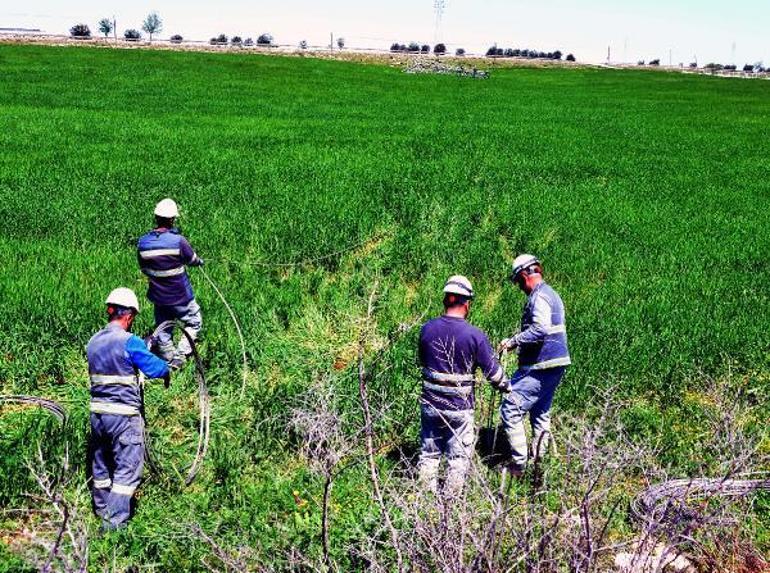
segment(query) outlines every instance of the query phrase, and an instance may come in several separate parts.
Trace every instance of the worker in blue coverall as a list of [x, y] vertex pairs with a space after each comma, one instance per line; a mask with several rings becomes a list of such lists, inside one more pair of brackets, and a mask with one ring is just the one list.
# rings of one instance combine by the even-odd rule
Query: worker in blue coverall
[[117, 288], [111, 292], [106, 301], [109, 322], [106, 327], [93, 336], [86, 347], [91, 387], [90, 418], [91, 429], [90, 444], [92, 479], [92, 497], [95, 511], [103, 520], [103, 529], [115, 529], [125, 525], [131, 515], [131, 501], [142, 476], [145, 453], [143, 410], [140, 372], [149, 378], [162, 378], [168, 386], [171, 375], [167, 363], [150, 352], [144, 342], [130, 332], [135, 317], [139, 310], [138, 300], [134, 292], [127, 288]]
[[[201, 266], [205, 263], [194, 251], [187, 240], [174, 225], [179, 215], [178, 206], [173, 200], [166, 198], [157, 204], [154, 211], [156, 227], [138, 240], [137, 255], [141, 270], [149, 279], [148, 298], [154, 305], [156, 327], [167, 320], [179, 320], [192, 339], [196, 339], [202, 327], [201, 309], [195, 299], [185, 266]], [[160, 356], [170, 363], [172, 371], [181, 368], [193, 350], [186, 337], [182, 337], [177, 349], [173, 341], [173, 327], [159, 333], [157, 337], [157, 346]]]
[[[520, 333], [499, 343], [499, 351], [518, 349], [518, 369], [511, 379], [511, 391], [501, 403], [501, 417], [511, 448], [512, 458], [505, 466], [513, 476], [523, 475], [529, 456], [536, 460], [542, 456], [550, 438], [551, 422], [550, 410], [555, 392], [571, 362], [567, 341], [564, 303], [561, 298], [543, 279], [542, 263], [533, 255], [524, 254], [514, 259], [511, 279], [527, 296], [521, 320]], [[524, 422], [528, 413], [532, 430], [532, 451], [528, 453]]]
[[509, 383], [486, 334], [466, 321], [474, 294], [470, 281], [465, 276], [455, 275], [447, 280], [444, 287], [444, 314], [427, 322], [421, 329], [419, 340], [419, 360], [422, 366], [421, 429], [421, 451], [418, 466], [419, 476], [423, 486], [434, 493], [438, 491], [438, 472], [442, 455], [448, 462], [443, 494], [450, 496], [458, 494], [464, 485], [475, 443], [474, 415], [474, 401], [475, 371], [479, 369], [492, 386], [503, 393], [508, 391]]

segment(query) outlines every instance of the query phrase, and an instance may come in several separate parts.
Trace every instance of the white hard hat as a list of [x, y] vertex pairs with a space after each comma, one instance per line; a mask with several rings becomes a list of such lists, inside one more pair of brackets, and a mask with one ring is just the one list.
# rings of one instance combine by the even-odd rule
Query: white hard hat
[[179, 215], [178, 207], [175, 201], [169, 198], [165, 198], [158, 203], [157, 204], [154, 211], [154, 215], [164, 218], [169, 219], [178, 217]]
[[138, 299], [133, 290], [125, 287], [119, 287], [110, 292], [105, 302], [108, 305], [114, 305], [132, 309], [139, 313], [139, 304]]
[[443, 289], [443, 293], [449, 293], [461, 295], [472, 299], [474, 296], [472, 284], [465, 276], [459, 275], [453, 275], [447, 280]]
[[512, 270], [511, 279], [515, 278], [520, 272], [536, 264], [540, 264], [539, 259], [533, 255], [529, 254], [523, 254], [516, 257], [513, 262], [512, 266]]

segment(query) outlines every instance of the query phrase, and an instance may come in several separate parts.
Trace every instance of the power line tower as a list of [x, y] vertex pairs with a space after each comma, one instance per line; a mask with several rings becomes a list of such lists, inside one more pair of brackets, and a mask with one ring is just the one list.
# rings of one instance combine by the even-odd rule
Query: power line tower
[[434, 34], [434, 44], [441, 42], [441, 28], [443, 16], [446, 6], [446, 0], [434, 0], [435, 25]]

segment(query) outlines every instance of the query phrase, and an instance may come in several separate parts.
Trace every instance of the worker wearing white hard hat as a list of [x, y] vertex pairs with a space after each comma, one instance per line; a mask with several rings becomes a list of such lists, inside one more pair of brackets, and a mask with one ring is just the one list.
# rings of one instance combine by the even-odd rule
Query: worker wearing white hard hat
[[179, 212], [177, 204], [173, 199], [166, 198], [158, 202], [154, 210], [154, 216], [167, 219], [174, 219], [179, 217]]
[[503, 392], [508, 389], [508, 381], [486, 334], [466, 321], [475, 292], [470, 281], [462, 275], [453, 275], [444, 283], [444, 314], [427, 322], [421, 329], [419, 341], [419, 358], [422, 368], [423, 385], [421, 399], [421, 451], [418, 467], [421, 483], [429, 490], [437, 492], [439, 467], [443, 457], [447, 460], [447, 470], [443, 491], [448, 495], [455, 495], [461, 490], [465, 480], [475, 441], [474, 418], [475, 369], [479, 368], [491, 385]]
[[[156, 326], [167, 321], [180, 321], [192, 339], [196, 339], [202, 327], [202, 315], [200, 307], [195, 299], [186, 266], [203, 266], [203, 261], [195, 252], [188, 241], [180, 232], [176, 226], [176, 220], [179, 215], [179, 208], [174, 200], [167, 198], [160, 201], [156, 206], [154, 212], [156, 224], [154, 229], [142, 236], [138, 242], [138, 259], [141, 271], [149, 278], [148, 298], [154, 305]], [[173, 327], [160, 332], [155, 342], [159, 354], [170, 363], [172, 369], [181, 368], [192, 351], [191, 345], [186, 337], [181, 338], [178, 348], [173, 342]]]
[[118, 308], [132, 309], [138, 313], [140, 309], [138, 299], [133, 290], [123, 287], [119, 287], [110, 292], [105, 302], [106, 305]]
[[108, 325], [92, 337], [87, 346], [88, 365], [90, 381], [90, 457], [92, 477], [91, 488], [95, 512], [103, 519], [103, 529], [112, 529], [124, 526], [131, 515], [131, 499], [141, 479], [145, 451], [144, 447], [143, 400], [137, 372], [141, 372], [149, 378], [163, 378], [168, 386], [170, 374], [167, 363], [150, 352], [143, 341], [131, 333], [133, 322], [139, 311], [137, 295], [130, 288], [120, 287], [111, 291], [105, 301], [108, 317]]
[[[511, 391], [501, 405], [501, 417], [511, 446], [512, 458], [507, 466], [514, 475], [523, 474], [529, 457], [539, 458], [547, 448], [550, 438], [551, 424], [550, 409], [554, 394], [563, 377], [567, 366], [571, 364], [567, 342], [564, 305], [559, 295], [543, 279], [542, 262], [532, 254], [522, 254], [513, 261], [510, 278], [528, 297], [522, 313], [520, 332], [500, 343], [499, 351], [518, 350], [518, 369], [511, 380]], [[528, 412], [532, 429], [532, 451], [528, 453], [524, 422]]]

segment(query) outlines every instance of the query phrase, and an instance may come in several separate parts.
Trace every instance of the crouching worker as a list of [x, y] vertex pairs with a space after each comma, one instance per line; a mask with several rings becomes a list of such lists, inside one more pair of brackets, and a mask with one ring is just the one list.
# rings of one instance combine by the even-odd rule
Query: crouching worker
[[518, 369], [511, 380], [511, 390], [501, 405], [501, 417], [512, 450], [512, 458], [507, 466], [512, 475], [520, 476], [525, 469], [528, 459], [527, 443], [523, 418], [529, 413], [532, 430], [532, 458], [541, 458], [550, 438], [551, 420], [550, 410], [555, 392], [563, 377], [567, 366], [571, 364], [567, 343], [564, 305], [559, 295], [543, 280], [541, 263], [535, 256], [524, 254], [514, 259], [511, 279], [527, 296], [521, 320], [521, 329], [518, 334], [501, 342], [499, 350], [518, 349]]
[[135, 293], [127, 288], [117, 288], [110, 293], [106, 301], [109, 324], [92, 337], [87, 346], [87, 354], [91, 386], [90, 419], [91, 428], [90, 449], [93, 482], [92, 495], [95, 512], [103, 519], [103, 529], [114, 529], [125, 525], [131, 514], [131, 500], [141, 479], [145, 456], [143, 408], [139, 371], [149, 378], [163, 378], [167, 386], [170, 378], [168, 364], [150, 352], [142, 340], [130, 332], [139, 307]]
[[[180, 320], [192, 340], [196, 339], [202, 327], [201, 309], [194, 297], [186, 266], [203, 266], [203, 261], [194, 251], [187, 240], [174, 225], [179, 214], [177, 204], [171, 199], [166, 198], [158, 203], [154, 211], [156, 225], [154, 229], [140, 238], [138, 242], [138, 259], [141, 270], [149, 279], [148, 298], [154, 305], [156, 327], [167, 320]], [[182, 337], [178, 349], [173, 343], [173, 327], [158, 334], [157, 345], [159, 354], [168, 362], [173, 370], [181, 368], [193, 351], [186, 337]]]
[[460, 275], [449, 278], [443, 289], [445, 314], [422, 325], [419, 341], [419, 360], [422, 367], [423, 383], [421, 401], [421, 452], [418, 466], [420, 481], [431, 491], [438, 492], [438, 474], [441, 457], [446, 457], [448, 467], [444, 487], [446, 495], [457, 495], [462, 489], [475, 445], [474, 410], [474, 373], [478, 367], [491, 385], [503, 392], [508, 391], [509, 383], [501, 366], [498, 362], [487, 336], [481, 330], [466, 322], [474, 294], [470, 280]]

